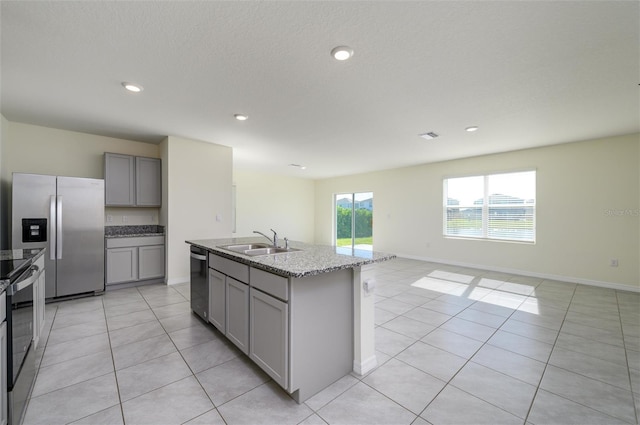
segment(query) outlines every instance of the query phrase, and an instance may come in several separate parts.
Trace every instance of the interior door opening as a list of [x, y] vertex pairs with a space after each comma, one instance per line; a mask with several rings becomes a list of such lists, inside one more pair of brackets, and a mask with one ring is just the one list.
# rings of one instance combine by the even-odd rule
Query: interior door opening
[[373, 192], [363, 192], [361, 193], [344, 193], [335, 195], [335, 246], [364, 250], [373, 250]]

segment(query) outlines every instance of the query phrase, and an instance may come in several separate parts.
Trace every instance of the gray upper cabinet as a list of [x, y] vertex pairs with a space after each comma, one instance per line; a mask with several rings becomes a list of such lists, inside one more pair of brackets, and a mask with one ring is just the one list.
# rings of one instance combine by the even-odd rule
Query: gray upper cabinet
[[161, 207], [162, 181], [161, 172], [161, 160], [157, 158], [136, 157], [128, 155], [109, 153], [105, 153], [105, 206], [151, 207]]
[[156, 158], [135, 157], [136, 171], [136, 206], [144, 206], [157, 207], [161, 206], [161, 160]]
[[131, 156], [111, 153], [105, 153], [105, 202], [106, 206], [131, 206], [135, 205], [135, 158]]

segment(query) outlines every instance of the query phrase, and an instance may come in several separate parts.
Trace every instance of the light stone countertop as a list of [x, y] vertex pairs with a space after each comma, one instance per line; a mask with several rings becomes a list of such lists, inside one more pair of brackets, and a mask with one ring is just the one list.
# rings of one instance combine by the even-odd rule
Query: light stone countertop
[[290, 241], [289, 247], [301, 250], [287, 253], [280, 253], [271, 255], [249, 256], [221, 248], [218, 246], [234, 244], [265, 243], [265, 238], [255, 237], [191, 240], [185, 242], [187, 243], [205, 249], [212, 253], [285, 277], [299, 278], [376, 263], [393, 259], [397, 255], [386, 253], [323, 245], [312, 245], [294, 241]]

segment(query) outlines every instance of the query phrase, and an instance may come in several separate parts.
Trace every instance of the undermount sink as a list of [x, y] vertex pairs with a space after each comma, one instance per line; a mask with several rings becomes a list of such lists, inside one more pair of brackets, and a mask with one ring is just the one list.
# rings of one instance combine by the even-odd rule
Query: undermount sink
[[248, 250], [258, 249], [271, 247], [271, 245], [264, 243], [254, 243], [250, 244], [236, 244], [220, 246], [218, 247], [225, 249], [241, 253], [243, 253]]
[[246, 255], [251, 256], [271, 255], [276, 254], [293, 252], [300, 251], [300, 249], [292, 248], [288, 248], [274, 247], [271, 245], [264, 243], [255, 243], [251, 244], [236, 244], [220, 246], [218, 247]]
[[275, 254], [292, 252], [301, 250], [293, 248], [269, 247], [265, 248], [261, 248], [251, 249], [244, 251], [244, 255], [254, 256]]

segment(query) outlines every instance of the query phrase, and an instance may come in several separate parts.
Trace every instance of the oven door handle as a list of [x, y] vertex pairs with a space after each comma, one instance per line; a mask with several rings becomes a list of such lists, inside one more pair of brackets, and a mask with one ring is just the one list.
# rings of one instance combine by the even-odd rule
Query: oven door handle
[[42, 272], [37, 266], [33, 266], [30, 270], [28, 277], [14, 283], [7, 288], [7, 295], [12, 296], [18, 292], [32, 285], [37, 281], [40, 276]]
[[202, 261], [206, 261], [206, 259], [207, 259], [205, 255], [201, 255], [193, 253], [190, 253], [190, 257], [195, 259], [198, 260]]

